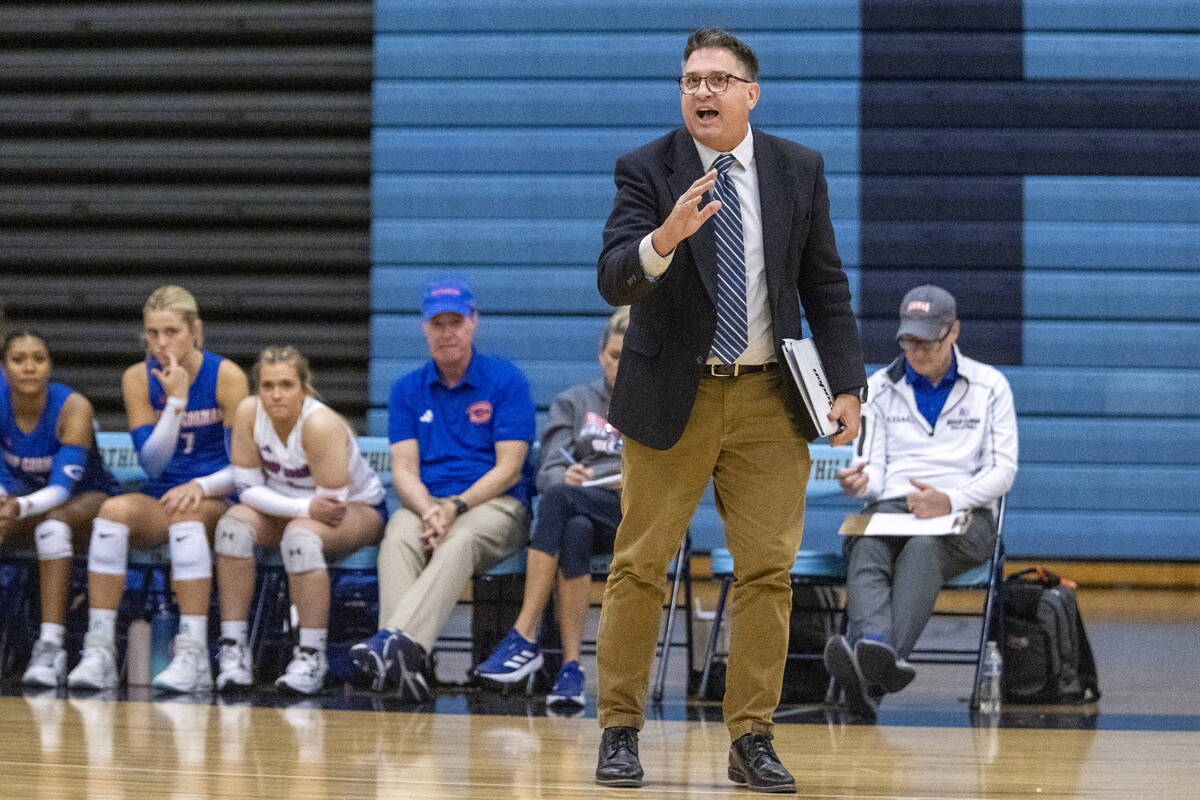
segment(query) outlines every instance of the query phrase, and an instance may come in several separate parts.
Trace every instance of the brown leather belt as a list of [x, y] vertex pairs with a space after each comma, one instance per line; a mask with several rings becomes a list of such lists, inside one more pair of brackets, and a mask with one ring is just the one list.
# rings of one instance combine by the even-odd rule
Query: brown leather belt
[[778, 370], [778, 362], [769, 362], [761, 364], [705, 364], [701, 366], [700, 373], [702, 377], [737, 377], [741, 375], [760, 373]]

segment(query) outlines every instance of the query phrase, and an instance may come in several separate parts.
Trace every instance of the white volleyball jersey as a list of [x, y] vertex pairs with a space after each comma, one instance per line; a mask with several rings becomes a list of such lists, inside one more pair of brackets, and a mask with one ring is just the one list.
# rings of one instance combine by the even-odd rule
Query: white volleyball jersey
[[[281, 441], [262, 405], [261, 400], [257, 400], [253, 436], [260, 452], [266, 484], [270, 488], [289, 497], [308, 498], [315, 496], [316, 486], [311, 475], [307, 456], [303, 450], [301, 433], [304, 422], [313, 412], [327, 406], [309, 395], [305, 400], [299, 418], [289, 434], [286, 443]], [[349, 501], [376, 504], [383, 501], [385, 492], [379, 478], [363, 457], [353, 432], [347, 427], [350, 451], [349, 466]]]

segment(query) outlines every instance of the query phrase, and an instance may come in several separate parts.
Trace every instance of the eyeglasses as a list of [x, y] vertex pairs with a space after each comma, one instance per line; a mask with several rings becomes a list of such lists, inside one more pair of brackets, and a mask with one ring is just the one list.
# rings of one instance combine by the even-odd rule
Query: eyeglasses
[[948, 337], [952, 329], [952, 326], [947, 328], [943, 334], [936, 340], [928, 340], [922, 339], [909, 335], [903, 335], [898, 338], [898, 342], [902, 348], [907, 349], [926, 351], [930, 351], [939, 347]]
[[690, 95], [694, 94], [699, 90], [701, 83], [706, 83], [710, 92], [715, 93], [721, 93], [729, 89], [730, 79], [746, 83], [754, 83], [754, 81], [741, 78], [735, 75], [723, 72], [716, 72], [706, 75], [686, 74], [677, 78], [681, 93]]

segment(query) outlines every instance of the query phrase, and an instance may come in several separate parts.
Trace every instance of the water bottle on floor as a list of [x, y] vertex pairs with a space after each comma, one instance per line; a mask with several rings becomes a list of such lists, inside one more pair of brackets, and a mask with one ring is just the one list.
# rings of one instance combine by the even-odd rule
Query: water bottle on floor
[[984, 714], [999, 714], [1001, 707], [1001, 678], [1003, 666], [1002, 658], [996, 641], [987, 641], [979, 698], [979, 711]]
[[164, 593], [155, 597], [154, 610], [150, 623], [150, 636], [149, 673], [151, 678], [167, 668], [171, 661], [173, 655], [172, 646], [173, 639], [176, 632], [177, 622]]

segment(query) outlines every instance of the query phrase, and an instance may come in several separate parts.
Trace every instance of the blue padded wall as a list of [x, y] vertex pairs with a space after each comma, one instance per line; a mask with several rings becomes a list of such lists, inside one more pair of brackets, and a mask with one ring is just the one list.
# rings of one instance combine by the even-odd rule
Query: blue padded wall
[[[889, 361], [899, 296], [917, 282], [938, 281], [959, 296], [965, 352], [1002, 366], [1014, 386], [1022, 436], [1021, 469], [1010, 501], [1009, 552], [1036, 557], [1200, 559], [1200, 393], [1200, 46], [1200, 3], [1190, 0], [845, 0], [734, 2], [379, 0], [376, 5], [373, 159], [371, 433], [383, 433], [388, 387], [427, 355], [417, 316], [421, 287], [432, 276], [457, 273], [472, 281], [481, 304], [480, 348], [511, 356], [528, 373], [543, 411], [559, 389], [597, 374], [595, 339], [609, 310], [595, 290], [595, 260], [611, 199], [614, 159], [680, 123], [675, 77], [687, 31], [716, 23], [743, 35], [761, 56], [763, 97], [751, 124], [813, 146], [825, 155], [834, 223], [872, 364]], [[806, 547], [837, 547], [832, 531], [848, 503], [823, 497], [810, 504]], [[707, 504], [696, 515], [698, 529], [720, 531]]]

